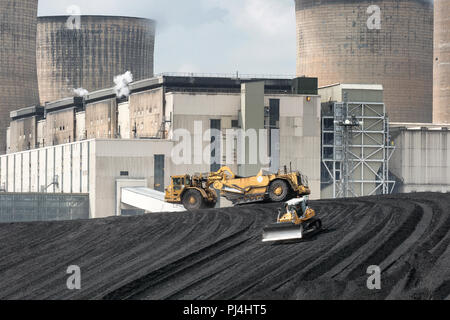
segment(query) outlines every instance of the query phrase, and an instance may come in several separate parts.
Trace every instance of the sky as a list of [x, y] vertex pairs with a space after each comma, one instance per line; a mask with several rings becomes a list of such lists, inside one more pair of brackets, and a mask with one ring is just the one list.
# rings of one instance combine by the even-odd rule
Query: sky
[[74, 5], [78, 6], [82, 14], [119, 15], [149, 18], [157, 21], [157, 31], [155, 47], [155, 73], [171, 72], [218, 73], [234, 74], [238, 72], [242, 74], [295, 75], [296, 62], [295, 7], [294, 0], [129, 0], [39, 0], [39, 16], [52, 15], [67, 15], [68, 8]]

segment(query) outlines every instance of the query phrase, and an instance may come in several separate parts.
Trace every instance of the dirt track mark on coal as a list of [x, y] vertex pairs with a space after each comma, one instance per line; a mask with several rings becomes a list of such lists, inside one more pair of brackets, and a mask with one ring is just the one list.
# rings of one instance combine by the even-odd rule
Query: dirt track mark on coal
[[[0, 256], [0, 299], [26, 298], [31, 299], [233, 299], [237, 298], [294, 299], [348, 298], [367, 299], [448, 299], [450, 294], [450, 196], [446, 194], [417, 194], [310, 202], [323, 221], [324, 229], [322, 233], [296, 243], [270, 245], [261, 243], [262, 228], [276, 219], [278, 204], [267, 204], [185, 213], [154, 214], [138, 217], [69, 222], [13, 224], [0, 224]], [[73, 292], [66, 289], [66, 269], [71, 264], [80, 265], [82, 272], [82, 290]], [[373, 263], [382, 267], [382, 290], [376, 292], [366, 289], [367, 267]]]

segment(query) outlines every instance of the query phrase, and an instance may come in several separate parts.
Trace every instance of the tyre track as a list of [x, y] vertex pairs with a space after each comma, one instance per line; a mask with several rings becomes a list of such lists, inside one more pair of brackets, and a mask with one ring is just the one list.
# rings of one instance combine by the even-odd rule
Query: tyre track
[[[448, 299], [450, 295], [450, 196], [446, 194], [418, 194], [368, 197], [356, 199], [326, 200], [310, 202], [324, 223], [325, 230], [320, 234], [298, 243], [268, 245], [261, 242], [262, 227], [276, 219], [278, 204], [261, 204], [218, 210], [199, 211], [187, 213], [162, 213], [138, 217], [68, 222], [0, 224], [0, 299], [235, 299], [261, 298], [266, 299], [352, 298], [361, 299]], [[372, 264], [381, 265], [383, 289], [378, 292], [369, 291], [366, 287], [366, 268]], [[72, 264], [79, 265], [82, 270], [82, 290], [74, 292], [66, 289], [66, 267]]]

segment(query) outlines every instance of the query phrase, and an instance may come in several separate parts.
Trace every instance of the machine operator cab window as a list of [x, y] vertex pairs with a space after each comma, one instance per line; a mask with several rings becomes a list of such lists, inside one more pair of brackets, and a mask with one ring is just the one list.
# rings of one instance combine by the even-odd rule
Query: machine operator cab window
[[298, 185], [302, 185], [307, 186], [309, 185], [307, 177], [303, 175], [300, 172], [297, 176], [297, 181]]
[[308, 197], [304, 197], [300, 198], [291, 200], [286, 203], [286, 212], [290, 212], [295, 213], [300, 217], [304, 216], [308, 207]]
[[173, 184], [174, 190], [182, 190], [182, 189], [184, 185], [184, 178], [173, 178]]

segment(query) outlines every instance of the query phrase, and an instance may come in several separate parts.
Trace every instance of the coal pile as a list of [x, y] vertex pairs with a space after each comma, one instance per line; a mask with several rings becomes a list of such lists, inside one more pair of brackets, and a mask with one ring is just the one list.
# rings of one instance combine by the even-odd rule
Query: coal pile
[[[136, 217], [103, 219], [86, 221], [0, 224], [0, 299], [426, 299], [450, 299], [450, 194], [417, 194], [317, 201], [310, 203], [323, 221], [324, 231], [300, 242], [277, 244], [261, 243], [262, 227], [275, 221], [279, 204], [264, 204], [187, 213], [162, 213]], [[69, 265], [78, 265], [81, 269], [81, 290], [69, 291], [65, 283], [69, 276], [66, 272]], [[368, 290], [367, 285], [367, 268], [374, 264], [382, 269], [380, 290]]]

